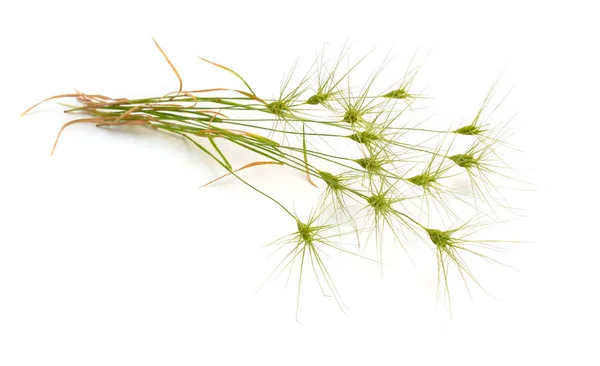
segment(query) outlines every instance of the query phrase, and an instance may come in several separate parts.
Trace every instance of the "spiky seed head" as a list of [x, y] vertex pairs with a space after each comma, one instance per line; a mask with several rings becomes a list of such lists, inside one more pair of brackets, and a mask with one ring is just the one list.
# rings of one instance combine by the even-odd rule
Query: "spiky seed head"
[[367, 157], [353, 160], [368, 172], [375, 173], [380, 171], [382, 167], [382, 162], [376, 158], [374, 157]]
[[466, 135], [478, 135], [482, 133], [483, 131], [482, 129], [475, 125], [471, 124], [471, 125], [464, 126], [460, 128], [453, 131], [452, 132], [457, 134]]
[[433, 175], [425, 173], [419, 175], [417, 175], [407, 179], [409, 182], [422, 187], [428, 186], [436, 181], [436, 177]]
[[375, 141], [381, 140], [381, 136], [369, 131], [361, 131], [348, 136], [350, 139], [356, 142], [364, 144], [368, 144]]
[[318, 93], [316, 94], [311, 96], [306, 102], [308, 104], [314, 105], [323, 104], [328, 98], [328, 96], [326, 94], [322, 93]]
[[339, 177], [327, 172], [321, 171], [319, 171], [319, 175], [321, 178], [327, 185], [330, 189], [337, 191], [342, 190], [344, 187], [340, 181]]
[[449, 159], [453, 161], [459, 166], [468, 169], [472, 168], [478, 165], [479, 161], [479, 160], [474, 157], [473, 154], [455, 154], [457, 155], [450, 156]]
[[284, 116], [285, 112], [289, 112], [289, 107], [285, 101], [275, 101], [268, 104], [267, 107], [270, 112], [276, 115], [281, 117]]
[[298, 234], [304, 243], [309, 244], [311, 244], [313, 241], [315, 233], [315, 230], [310, 227], [310, 226], [299, 221], [297, 221]]
[[360, 111], [352, 107], [350, 107], [345, 113], [343, 119], [344, 122], [348, 122], [352, 125], [356, 124], [361, 121], [363, 113]]
[[367, 201], [370, 206], [376, 211], [374, 212], [383, 212], [387, 211], [391, 208], [392, 204], [391, 200], [390, 200], [382, 193], [378, 193], [380, 194], [375, 194], [370, 197], [367, 198]]
[[387, 98], [398, 99], [405, 99], [409, 97], [409, 93], [403, 88], [399, 88], [401, 89], [393, 90], [383, 95], [383, 97]]
[[448, 231], [443, 231], [435, 229], [426, 229], [426, 231], [429, 236], [431, 240], [438, 248], [443, 249], [447, 247], [451, 247], [453, 244], [453, 239], [451, 236], [452, 232]]

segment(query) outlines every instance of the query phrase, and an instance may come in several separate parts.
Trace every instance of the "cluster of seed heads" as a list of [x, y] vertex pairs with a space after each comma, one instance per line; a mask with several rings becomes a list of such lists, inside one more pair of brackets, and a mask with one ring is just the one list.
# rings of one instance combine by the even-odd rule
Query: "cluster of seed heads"
[[[78, 92], [49, 98], [75, 97], [81, 106], [71, 107], [65, 112], [88, 116], [67, 123], [93, 123], [99, 126], [139, 126], [182, 137], [222, 168], [224, 174], [208, 184], [229, 176], [237, 179], [280, 207], [295, 223], [295, 233], [272, 244], [289, 248], [277, 269], [290, 269], [299, 261], [298, 297], [304, 268], [309, 268], [343, 308], [341, 299], [323, 259], [323, 253], [331, 250], [368, 257], [368, 253], [350, 250], [338, 243], [338, 239], [350, 232], [364, 248], [374, 247], [381, 263], [385, 236], [392, 243], [406, 244], [404, 230], [430, 242], [437, 251], [441, 267], [440, 276], [447, 283], [447, 261], [453, 261], [460, 272], [468, 272], [461, 256], [455, 253], [471, 240], [463, 238], [471, 233], [467, 224], [454, 223], [445, 231], [428, 227], [431, 215], [452, 207], [451, 199], [472, 206], [482, 200], [491, 206], [496, 200], [483, 196], [491, 190], [481, 187], [491, 184], [490, 173], [494, 173], [489, 157], [496, 157], [501, 135], [482, 121], [489, 101], [489, 94], [474, 119], [461, 127], [452, 129], [426, 129], [401, 122], [404, 114], [423, 97], [412, 89], [416, 69], [409, 67], [392, 89], [375, 91], [383, 66], [358, 89], [342, 86], [350, 83], [350, 75], [360, 62], [351, 65], [345, 73], [340, 70], [347, 48], [333, 64], [325, 62], [321, 55], [296, 86], [292, 87], [292, 72], [284, 82], [278, 97], [269, 99], [256, 94], [245, 79], [227, 67], [208, 61], [213, 65], [232, 73], [245, 85], [246, 89], [222, 88], [185, 91], [179, 73], [159, 45], [155, 43], [176, 74], [180, 87], [178, 91], [164, 96], [137, 99], [115, 98]], [[308, 183], [325, 188], [308, 220], [302, 220], [284, 204], [244, 178], [243, 170], [267, 164], [283, 166], [305, 177]], [[459, 197], [444, 180], [466, 173], [472, 182], [472, 197]], [[256, 160], [237, 168], [230, 161], [232, 152], [226, 149], [222, 141], [245, 151]], [[475, 139], [470, 149], [452, 153], [442, 145], [458, 136]], [[412, 201], [419, 211], [413, 213], [403, 205]], [[440, 146], [427, 146], [427, 141], [440, 141]], [[343, 152], [332, 146], [341, 141]], [[322, 127], [338, 132], [320, 133]], [[355, 145], [343, 147], [344, 142]], [[429, 135], [420, 141], [422, 134]]]

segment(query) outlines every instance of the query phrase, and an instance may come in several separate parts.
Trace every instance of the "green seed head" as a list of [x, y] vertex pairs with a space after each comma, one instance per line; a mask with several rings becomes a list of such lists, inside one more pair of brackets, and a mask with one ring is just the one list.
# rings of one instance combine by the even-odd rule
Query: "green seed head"
[[341, 183], [339, 177], [327, 172], [321, 171], [319, 171], [319, 175], [321, 178], [327, 185], [330, 189], [337, 191], [344, 189], [344, 187]]
[[418, 186], [424, 187], [429, 185], [435, 182], [436, 181], [436, 177], [430, 174], [424, 173], [425, 174], [418, 175], [407, 179], [407, 182], [408, 181]]
[[438, 247], [442, 249], [453, 245], [453, 240], [451, 236], [451, 232], [446, 231], [442, 231], [435, 229], [426, 229], [426, 233], [427, 232], [432, 242]]
[[298, 221], [297, 223], [298, 233], [303, 242], [308, 244], [312, 243], [315, 234], [313, 229], [312, 229], [307, 225]]
[[362, 117], [362, 113], [354, 108], [350, 107], [345, 113], [343, 119], [344, 122], [347, 122], [353, 125], [356, 124], [361, 121]]
[[361, 131], [363, 132], [358, 132], [353, 134], [347, 137], [354, 141], [360, 143], [365, 144], [372, 143], [370, 142], [381, 140], [381, 136], [371, 132], [367, 131]]
[[354, 161], [367, 171], [373, 173], [379, 172], [382, 168], [382, 162], [374, 157], [369, 157], [365, 158], [362, 158], [354, 160]]
[[386, 198], [384, 194], [380, 193], [367, 198], [367, 201], [370, 206], [377, 212], [383, 212], [387, 211], [391, 208], [392, 204], [390, 200]]
[[480, 162], [471, 154], [458, 154], [456, 155], [450, 156], [449, 159], [455, 162], [458, 166], [468, 169], [475, 167]]
[[289, 111], [289, 107], [285, 101], [274, 101], [276, 102], [269, 103], [267, 106], [268, 110], [272, 113], [276, 115], [281, 117], [284, 116], [285, 112]]
[[465, 135], [476, 135], [480, 134], [484, 131], [477, 126], [472, 124], [470, 125], [464, 126], [460, 128], [453, 131], [453, 133]]
[[322, 104], [326, 101], [328, 96], [322, 93], [318, 93], [314, 95], [313, 95], [308, 99], [306, 103], [308, 104], [315, 105]]
[[387, 93], [382, 96], [386, 98], [400, 99], [404, 99], [408, 97], [409, 97], [409, 95], [407, 91], [403, 88], [399, 88], [401, 89], [394, 90]]

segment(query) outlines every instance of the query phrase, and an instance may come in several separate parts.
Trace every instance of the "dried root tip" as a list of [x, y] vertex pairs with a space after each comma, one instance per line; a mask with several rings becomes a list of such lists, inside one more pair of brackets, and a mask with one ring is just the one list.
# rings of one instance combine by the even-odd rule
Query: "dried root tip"
[[428, 174], [421, 174], [419, 175], [406, 179], [409, 182], [418, 186], [425, 187], [435, 182], [437, 178], [435, 176]]
[[268, 104], [267, 107], [270, 112], [280, 117], [281, 117], [285, 116], [286, 112], [289, 112], [289, 107], [286, 102], [282, 101], [276, 101]]
[[314, 105], [323, 104], [328, 98], [328, 96], [324, 94], [320, 93], [318, 93], [316, 94], [311, 96], [306, 102], [307, 104]]
[[405, 99], [411, 96], [410, 95], [404, 88], [403, 88], [399, 88], [401, 89], [394, 90], [387, 93], [382, 96], [382, 97], [386, 98], [399, 99]]
[[362, 158], [354, 160], [354, 161], [367, 171], [373, 173], [378, 172], [381, 170], [382, 166], [382, 162], [377, 159], [373, 157], [369, 157], [365, 158]]
[[367, 131], [361, 131], [363, 132], [358, 132], [348, 136], [347, 137], [352, 140], [359, 143], [366, 144], [376, 141], [377, 141], [381, 140], [381, 136], [371, 132]]
[[484, 131], [475, 125], [467, 125], [453, 131], [452, 132], [457, 134], [466, 135], [478, 135], [482, 133]]
[[451, 236], [452, 232], [450, 231], [443, 231], [435, 229], [425, 229], [431, 240], [436, 246], [442, 249], [453, 246], [453, 240]]
[[362, 117], [363, 113], [353, 108], [349, 108], [345, 113], [342, 120], [343, 122], [347, 122], [353, 125], [356, 124], [362, 120]]
[[478, 165], [479, 161], [479, 160], [475, 158], [472, 154], [459, 154], [451, 156], [448, 158], [453, 161], [457, 165], [466, 169], [470, 169]]
[[377, 212], [383, 212], [388, 211], [391, 207], [392, 206], [392, 202], [381, 193], [379, 193], [367, 198], [367, 201], [370, 206]]

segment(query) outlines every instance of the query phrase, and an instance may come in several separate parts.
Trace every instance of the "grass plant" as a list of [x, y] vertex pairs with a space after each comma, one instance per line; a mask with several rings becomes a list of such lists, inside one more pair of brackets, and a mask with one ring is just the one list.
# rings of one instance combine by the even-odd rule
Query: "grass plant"
[[[60, 128], [52, 153], [66, 127], [79, 123], [92, 123], [98, 126], [136, 126], [182, 137], [219, 165], [224, 172], [205, 185], [214, 185], [226, 177], [235, 178], [282, 209], [282, 213], [288, 216], [292, 233], [270, 244], [283, 257], [273, 272], [298, 270], [297, 309], [298, 313], [303, 277], [314, 274], [323, 293], [332, 296], [341, 309], [345, 306], [327, 265], [326, 253], [331, 251], [374, 258], [381, 265], [384, 261], [384, 246], [398, 244], [408, 252], [408, 245], [419, 238], [437, 254], [439, 278], [444, 289], [449, 290], [449, 272], [452, 265], [463, 280], [478, 283], [462, 257], [465, 252], [494, 263], [489, 256], [476, 252], [477, 248], [499, 245], [502, 241], [489, 241], [466, 238], [477, 234], [476, 223], [467, 219], [457, 207], [466, 204], [483, 215], [502, 205], [497, 198], [500, 187], [495, 184], [494, 177], [509, 177], [501, 153], [506, 144], [505, 124], [494, 124], [483, 117], [491, 104], [495, 83], [470, 123], [454, 129], [428, 129], [407, 119], [406, 114], [417, 108], [416, 103], [429, 98], [414, 89], [418, 69], [409, 67], [400, 81], [386, 83], [393, 88], [378, 90], [388, 58], [360, 85], [354, 85], [356, 72], [363, 67], [368, 55], [343, 68], [350, 48], [345, 45], [337, 58], [328, 63], [324, 49], [297, 82], [298, 62], [293, 66], [276, 97], [271, 99], [257, 95], [246, 79], [232, 69], [209, 60], [203, 60], [235, 76], [245, 86], [244, 90], [225, 87], [185, 90], [180, 74], [163, 49], [155, 42], [156, 46], [177, 78], [178, 90], [165, 95], [134, 99], [118, 98], [80, 92], [53, 96], [44, 101], [71, 98], [77, 105], [68, 105], [65, 113], [79, 116]], [[298, 172], [298, 176], [322, 191], [309, 217], [304, 221], [288, 207], [243, 177], [246, 169], [269, 164], [280, 165]], [[246, 151], [251, 160], [242, 166], [234, 166], [223, 140]], [[467, 193], [454, 191], [450, 182], [466, 176], [471, 187]], [[471, 140], [466, 150], [455, 151], [454, 140], [457, 136]], [[346, 239], [357, 244], [358, 250], [350, 250], [338, 243]], [[446, 228], [429, 228], [432, 221]], [[38, 103], [23, 113], [28, 114]]]

